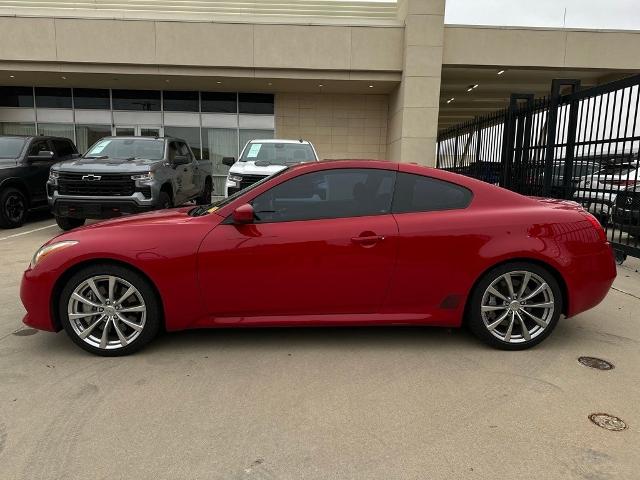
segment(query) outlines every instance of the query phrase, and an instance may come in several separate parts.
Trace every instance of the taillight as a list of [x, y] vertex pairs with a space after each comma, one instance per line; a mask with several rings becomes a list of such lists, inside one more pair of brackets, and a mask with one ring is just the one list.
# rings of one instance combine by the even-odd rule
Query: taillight
[[598, 233], [599, 239], [604, 242], [608, 241], [607, 240], [606, 233], [604, 229], [598, 220], [591, 214], [585, 211], [583, 211], [583, 213]]

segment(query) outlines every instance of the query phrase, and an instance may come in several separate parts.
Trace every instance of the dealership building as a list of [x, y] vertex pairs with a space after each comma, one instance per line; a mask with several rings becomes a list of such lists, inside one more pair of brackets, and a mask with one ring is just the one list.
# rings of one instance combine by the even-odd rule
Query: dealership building
[[596, 85], [640, 71], [640, 31], [545, 27], [541, 28], [445, 24], [445, 0], [400, 0], [396, 2], [370, 2], [317, 0], [252, 2], [168, 0], [22, 1], [0, 1], [0, 134], [56, 134], [73, 139], [82, 151], [103, 135], [172, 135], [186, 139], [199, 157], [215, 160], [218, 190], [227, 168], [220, 163], [223, 156], [236, 156], [247, 141], [256, 138], [304, 138], [313, 142], [321, 158], [375, 158], [434, 165], [438, 130], [506, 106], [513, 91], [546, 95], [552, 78], [579, 79], [583, 85]]

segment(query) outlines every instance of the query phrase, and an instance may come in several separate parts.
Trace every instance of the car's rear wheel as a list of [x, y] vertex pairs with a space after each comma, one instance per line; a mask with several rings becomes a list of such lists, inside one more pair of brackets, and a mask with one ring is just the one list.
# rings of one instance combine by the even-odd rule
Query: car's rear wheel
[[488, 272], [480, 281], [472, 293], [468, 311], [468, 324], [473, 333], [483, 341], [497, 348], [508, 350], [519, 350], [531, 347], [539, 343], [550, 334], [557, 324], [563, 308], [562, 293], [555, 277], [546, 269], [535, 264], [523, 262], [514, 262], [497, 267]]
[[61, 229], [67, 231], [82, 226], [87, 220], [83, 218], [63, 217], [57, 216], [55, 218], [56, 222]]
[[60, 297], [59, 314], [63, 327], [71, 339], [82, 348], [92, 353], [104, 356], [117, 356], [126, 355], [137, 351], [151, 341], [158, 333], [161, 323], [159, 302], [155, 292], [148, 280], [134, 271], [117, 265], [97, 264], [83, 269], [72, 276], [64, 287]]
[[28, 208], [28, 203], [27, 199], [22, 191], [13, 187], [9, 187], [0, 191], [0, 227], [5, 228], [16, 228], [21, 226], [25, 220]]

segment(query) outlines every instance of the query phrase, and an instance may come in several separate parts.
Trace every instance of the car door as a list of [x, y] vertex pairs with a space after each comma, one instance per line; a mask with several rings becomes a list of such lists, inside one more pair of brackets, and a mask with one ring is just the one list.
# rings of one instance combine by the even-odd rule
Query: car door
[[457, 313], [456, 309], [464, 307], [464, 299], [477, 271], [475, 262], [483, 260], [479, 252], [487, 237], [474, 233], [481, 230], [486, 221], [484, 217], [475, 215], [467, 208], [472, 200], [472, 192], [465, 187], [432, 177], [402, 171], [398, 172], [392, 211], [398, 225], [400, 238], [397, 263], [394, 271], [389, 294], [385, 308], [396, 313], [418, 314], [426, 318], [433, 315], [437, 321], [447, 322], [446, 313]]
[[228, 220], [216, 227], [204, 240], [199, 253], [199, 273], [204, 300], [210, 315], [224, 324], [224, 317], [244, 317], [249, 316], [363, 314], [378, 312], [384, 302], [396, 256], [398, 238], [397, 225], [390, 212], [390, 208], [396, 173], [393, 169], [332, 169], [308, 173], [289, 179], [252, 199], [256, 221], [247, 225], [236, 225]]
[[183, 184], [186, 190], [188, 190], [190, 199], [197, 197], [200, 192], [199, 170], [199, 166], [191, 150], [185, 142], [178, 142], [178, 148], [179, 154], [186, 157], [189, 163], [186, 166], [188, 167], [187, 172], [183, 172]]
[[189, 175], [190, 169], [190, 165], [176, 165], [175, 160], [176, 156], [180, 155], [180, 151], [179, 142], [175, 141], [171, 141], [168, 145], [168, 161], [172, 169], [174, 198], [174, 206], [178, 206], [190, 199]]
[[31, 202], [35, 204], [40, 203], [46, 200], [46, 184], [48, 180], [50, 167], [57, 161], [54, 154], [54, 158], [39, 157], [39, 153], [43, 151], [54, 151], [49, 139], [34, 139], [29, 146], [23, 161], [24, 170], [26, 174], [24, 178], [30, 191], [31, 198]]

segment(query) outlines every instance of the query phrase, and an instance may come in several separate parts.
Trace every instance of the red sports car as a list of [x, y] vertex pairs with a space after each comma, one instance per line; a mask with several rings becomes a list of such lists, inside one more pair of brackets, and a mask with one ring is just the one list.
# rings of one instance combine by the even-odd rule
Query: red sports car
[[573, 316], [597, 305], [606, 295], [616, 274], [612, 250], [598, 221], [573, 202], [530, 198], [466, 177], [421, 166], [378, 161], [329, 161], [290, 167], [222, 201], [206, 207], [188, 207], [114, 219], [63, 233], [37, 251], [22, 280], [21, 297], [28, 312], [23, 321], [34, 328], [52, 331], [64, 329], [74, 342], [91, 353], [112, 356], [132, 353], [150, 342], [162, 328], [169, 331], [206, 327], [354, 325], [432, 325], [456, 327], [466, 323], [479, 338], [496, 347], [509, 350], [525, 349], [542, 341], [554, 329], [561, 314]]

